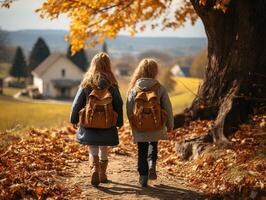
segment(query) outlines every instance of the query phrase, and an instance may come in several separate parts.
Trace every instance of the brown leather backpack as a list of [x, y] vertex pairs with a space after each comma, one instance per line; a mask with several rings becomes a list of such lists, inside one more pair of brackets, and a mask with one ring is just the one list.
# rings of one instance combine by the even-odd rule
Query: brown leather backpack
[[146, 90], [140, 89], [142, 88], [135, 87], [136, 92], [137, 92], [134, 103], [133, 110], [133, 114], [130, 119], [131, 124], [137, 131], [142, 132], [150, 132], [158, 130], [161, 130], [165, 124], [167, 117], [167, 112], [161, 108], [160, 104], [160, 100], [158, 98], [157, 94], [160, 87], [160, 83], [156, 83], [154, 86]]
[[118, 115], [113, 109], [112, 100], [112, 96], [110, 92], [109, 87], [104, 89], [99, 89], [93, 88], [93, 89], [89, 95], [88, 95], [85, 107], [79, 112], [79, 117], [80, 125], [87, 128], [110, 128], [114, 126], [116, 126]]

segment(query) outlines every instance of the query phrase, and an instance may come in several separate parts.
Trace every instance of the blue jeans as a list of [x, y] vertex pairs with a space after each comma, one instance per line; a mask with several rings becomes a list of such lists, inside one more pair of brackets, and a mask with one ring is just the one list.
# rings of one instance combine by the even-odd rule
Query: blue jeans
[[156, 162], [157, 158], [158, 146], [158, 142], [139, 142], [137, 143], [138, 147], [138, 169], [139, 175], [149, 176], [148, 175], [149, 171], [148, 160], [154, 162]]

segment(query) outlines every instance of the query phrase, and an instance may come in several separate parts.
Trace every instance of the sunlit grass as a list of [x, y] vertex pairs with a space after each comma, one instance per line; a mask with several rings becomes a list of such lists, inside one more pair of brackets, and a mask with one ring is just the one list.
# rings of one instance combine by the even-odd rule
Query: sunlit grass
[[191, 103], [196, 96], [200, 83], [201, 85], [202, 80], [201, 79], [182, 77], [175, 77], [176, 83], [175, 90], [170, 94], [170, 98], [172, 105], [174, 114], [182, 112], [185, 108], [189, 107]]
[[0, 78], [6, 78], [4, 77], [8, 76], [11, 65], [10, 63], [0, 63]]
[[195, 78], [181, 77], [176, 77], [174, 78], [176, 82], [175, 91], [172, 93], [174, 94], [189, 93], [187, 92], [191, 93], [192, 92], [197, 93], [199, 86], [202, 82], [202, 80], [200, 79]]
[[170, 98], [172, 105], [174, 114], [176, 114], [182, 112], [185, 108], [189, 107], [189, 106], [195, 97], [195, 95], [191, 93], [183, 93], [178, 95], [172, 96]]
[[[2, 99], [0, 102], [0, 130], [11, 130], [9, 129], [19, 130], [31, 127], [34, 128], [44, 128], [59, 127], [64, 125], [68, 123], [70, 112], [71, 104], [64, 104], [44, 103], [26, 102], [7, 100]], [[182, 112], [185, 108], [189, 106], [195, 96], [191, 91], [196, 93], [200, 82], [202, 82], [198, 79], [178, 77], [176, 78], [177, 82], [175, 89], [175, 91], [170, 94], [170, 98], [172, 103], [174, 113], [178, 113]], [[130, 78], [130, 77], [118, 79], [119, 82], [120, 90], [124, 103], [124, 117], [126, 117], [126, 95]], [[4, 88], [4, 94], [8, 96], [12, 96], [19, 91], [19, 89], [9, 88]], [[182, 81], [183, 84], [181, 84], [177, 81]]]
[[3, 95], [9, 96], [13, 96], [14, 95], [20, 91], [21, 91], [21, 89], [8, 87], [4, 87], [3, 90]]
[[22, 102], [16, 101], [0, 100], [0, 130], [20, 129], [32, 127], [37, 128], [45, 128], [58, 127], [62, 126], [68, 122], [70, 110], [70, 104], [56, 104], [44, 103]]

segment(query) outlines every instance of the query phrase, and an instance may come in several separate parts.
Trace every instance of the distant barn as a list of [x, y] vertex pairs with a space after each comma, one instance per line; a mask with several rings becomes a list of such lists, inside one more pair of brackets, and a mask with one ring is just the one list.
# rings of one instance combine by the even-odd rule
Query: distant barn
[[177, 64], [175, 65], [171, 68], [171, 73], [175, 76], [179, 76], [183, 77], [182, 76], [186, 77], [190, 77], [191, 76], [190, 71], [190, 67], [188, 66], [181, 66]]
[[181, 68], [177, 63], [176, 65], [174, 65], [171, 69], [171, 73], [175, 76], [185, 76], [185, 75]]
[[45, 97], [60, 98], [69, 98], [74, 97], [78, 89], [78, 87], [83, 75], [81, 69], [72, 62], [65, 56], [57, 53], [53, 53], [47, 58], [38, 66], [34, 69], [32, 73], [33, 77], [33, 85], [37, 87], [42, 95]]

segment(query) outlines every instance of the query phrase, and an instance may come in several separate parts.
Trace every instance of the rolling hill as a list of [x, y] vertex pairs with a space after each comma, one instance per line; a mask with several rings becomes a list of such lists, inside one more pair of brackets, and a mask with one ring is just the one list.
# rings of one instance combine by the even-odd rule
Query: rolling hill
[[[194, 54], [206, 46], [207, 42], [206, 38], [191, 38], [169, 37], [130, 37], [121, 35], [114, 39], [108, 39], [107, 41], [109, 52], [114, 56], [118, 56], [122, 54], [135, 54], [149, 50], [156, 50], [165, 51], [170, 53], [176, 56], [189, 55]], [[38, 37], [43, 37], [46, 41], [52, 51], [60, 51], [65, 52], [67, 48], [68, 44], [64, 40], [64, 36], [68, 32], [64, 30], [19, 30], [17, 31], [8, 31], [9, 41], [10, 45], [15, 46], [20, 46], [27, 52], [29, 52], [34, 44]], [[102, 48], [99, 44], [97, 48]]]

